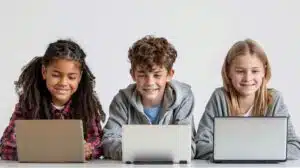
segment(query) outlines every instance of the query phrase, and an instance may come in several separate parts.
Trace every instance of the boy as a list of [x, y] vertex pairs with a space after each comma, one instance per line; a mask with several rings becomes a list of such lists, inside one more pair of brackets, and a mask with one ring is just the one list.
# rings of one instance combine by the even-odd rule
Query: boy
[[122, 134], [122, 124], [158, 124], [160, 125], [177, 124], [191, 125], [192, 129], [192, 158], [194, 158], [195, 150], [194, 138], [195, 130], [193, 117], [194, 97], [190, 86], [179, 81], [171, 80], [174, 74], [173, 65], [177, 56], [177, 52], [173, 46], [164, 38], [160, 38], [152, 36], [147, 36], [135, 42], [129, 50], [128, 55], [131, 65], [130, 73], [136, 84], [130, 84], [126, 89], [121, 89], [117, 95], [113, 99], [109, 108], [109, 118], [104, 130], [103, 143], [104, 153], [105, 157], [117, 160], [122, 160], [122, 144], [121, 140]]

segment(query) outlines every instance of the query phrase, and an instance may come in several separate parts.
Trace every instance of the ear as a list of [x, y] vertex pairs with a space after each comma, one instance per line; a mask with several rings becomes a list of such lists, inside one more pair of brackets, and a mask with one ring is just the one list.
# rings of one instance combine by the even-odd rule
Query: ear
[[134, 70], [132, 69], [130, 69], [130, 74], [134, 82], [135, 81], [136, 81], [135, 75], [134, 74]]
[[171, 69], [168, 73], [167, 80], [168, 82], [172, 80], [175, 72], [174, 69]]
[[46, 78], [46, 68], [43, 64], [41, 70], [41, 71], [43, 79], [45, 80]]

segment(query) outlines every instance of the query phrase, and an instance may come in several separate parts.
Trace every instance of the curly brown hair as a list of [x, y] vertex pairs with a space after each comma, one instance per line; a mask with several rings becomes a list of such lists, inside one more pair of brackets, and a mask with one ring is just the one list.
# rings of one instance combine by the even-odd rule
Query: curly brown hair
[[173, 45], [169, 43], [167, 39], [163, 37], [155, 37], [151, 35], [147, 35], [134, 43], [128, 52], [128, 57], [131, 64], [131, 70], [135, 70], [136, 67], [139, 66], [146, 69], [146, 70], [150, 72], [153, 70], [153, 66], [155, 65], [166, 68], [168, 72], [172, 69], [174, 63], [177, 57], [177, 52]]

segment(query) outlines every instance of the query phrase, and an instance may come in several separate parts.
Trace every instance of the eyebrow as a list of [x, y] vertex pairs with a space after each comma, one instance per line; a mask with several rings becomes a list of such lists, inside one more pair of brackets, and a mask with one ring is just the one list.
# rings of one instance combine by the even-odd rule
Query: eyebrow
[[249, 68], [239, 67], [235, 67], [235, 69], [259, 69], [263, 67], [253, 67]]
[[[155, 73], [160, 73], [164, 71], [161, 70], [158, 70], [154, 71], [151, 72]], [[146, 73], [146, 71], [142, 70], [140, 70], [136, 72], [140, 73]]]
[[139, 70], [136, 72], [141, 73], [145, 73], [145, 71], [143, 70]]
[[[68, 75], [78, 75], [78, 73], [68, 73]], [[57, 70], [53, 70], [54, 73], [63, 73]]]

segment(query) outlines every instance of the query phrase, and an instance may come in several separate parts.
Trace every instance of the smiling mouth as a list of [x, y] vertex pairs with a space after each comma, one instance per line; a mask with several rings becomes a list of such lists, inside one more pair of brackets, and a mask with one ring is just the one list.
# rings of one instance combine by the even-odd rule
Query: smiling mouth
[[240, 84], [240, 86], [245, 87], [255, 86], [255, 84]]
[[156, 89], [143, 89], [144, 92], [152, 92], [160, 90], [158, 88]]
[[60, 94], [64, 94], [68, 92], [70, 90], [62, 89], [55, 89], [56, 93]]

